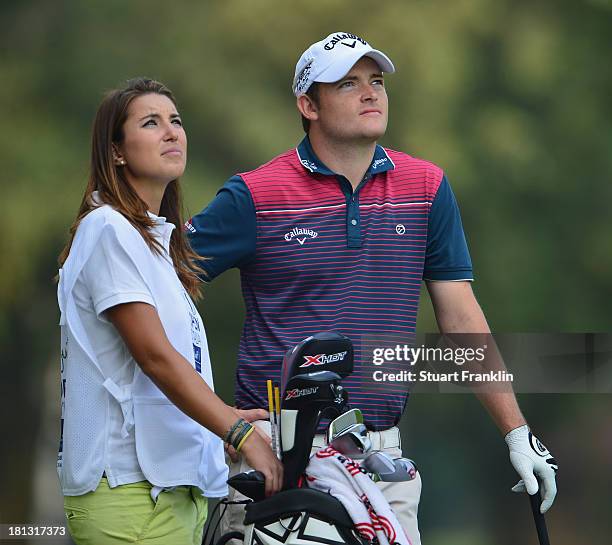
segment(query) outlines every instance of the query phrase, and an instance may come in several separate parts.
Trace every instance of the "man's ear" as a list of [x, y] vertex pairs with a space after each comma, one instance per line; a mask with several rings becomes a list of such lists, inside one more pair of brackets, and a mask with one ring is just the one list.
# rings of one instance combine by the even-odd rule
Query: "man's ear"
[[297, 99], [297, 107], [302, 116], [310, 121], [314, 121], [318, 119], [319, 115], [319, 109], [315, 102], [309, 96], [305, 95], [300, 95]]

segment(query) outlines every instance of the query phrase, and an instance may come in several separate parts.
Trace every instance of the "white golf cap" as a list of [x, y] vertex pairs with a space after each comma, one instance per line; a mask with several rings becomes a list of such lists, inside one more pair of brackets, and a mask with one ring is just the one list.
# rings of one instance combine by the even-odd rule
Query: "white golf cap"
[[392, 73], [396, 71], [390, 59], [381, 51], [373, 49], [365, 40], [351, 33], [337, 32], [331, 34], [324, 39], [311, 45], [301, 56], [297, 63], [293, 83], [293, 91], [296, 97], [306, 93], [313, 82], [332, 83], [338, 81], [347, 74], [358, 60], [365, 56], [372, 58], [379, 66], [382, 72]]

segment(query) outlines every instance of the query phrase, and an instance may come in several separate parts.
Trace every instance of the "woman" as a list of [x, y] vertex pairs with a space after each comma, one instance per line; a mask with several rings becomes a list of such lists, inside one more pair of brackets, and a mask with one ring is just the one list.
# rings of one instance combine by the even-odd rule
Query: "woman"
[[163, 84], [147, 79], [137, 79], [105, 96], [98, 110], [93, 129], [90, 178], [69, 241], [61, 255], [58, 300], [61, 312], [62, 350], [62, 429], [58, 465], [69, 529], [76, 543], [200, 544], [206, 515], [206, 496], [214, 497], [226, 494], [226, 472], [221, 438], [243, 454], [250, 465], [265, 474], [267, 495], [281, 489], [282, 468], [264, 438], [255, 433], [247, 421], [263, 417], [259, 413], [233, 410], [214, 394], [204, 326], [191, 298], [198, 295], [198, 267], [182, 231], [180, 179], [186, 166], [187, 138], [172, 94]]

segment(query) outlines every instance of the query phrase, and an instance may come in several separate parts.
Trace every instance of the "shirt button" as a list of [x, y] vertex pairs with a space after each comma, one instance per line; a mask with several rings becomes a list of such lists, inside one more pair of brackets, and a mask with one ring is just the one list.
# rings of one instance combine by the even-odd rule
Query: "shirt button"
[[352, 219], [351, 222], [351, 223], [353, 226], [357, 225], [357, 221], [356, 219]]

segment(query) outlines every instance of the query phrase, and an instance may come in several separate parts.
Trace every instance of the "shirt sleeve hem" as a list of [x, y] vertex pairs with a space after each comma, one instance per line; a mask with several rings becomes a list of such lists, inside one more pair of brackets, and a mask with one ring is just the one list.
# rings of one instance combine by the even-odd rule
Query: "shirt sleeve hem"
[[430, 281], [473, 281], [474, 277], [471, 269], [457, 269], [455, 270], [447, 270], [427, 271], [423, 273], [423, 280]]
[[94, 307], [97, 315], [101, 319], [103, 313], [110, 308], [117, 305], [127, 303], [140, 302], [148, 304], [155, 307], [154, 302], [150, 294], [143, 292], [125, 292], [112, 295], [104, 298], [94, 303]]

